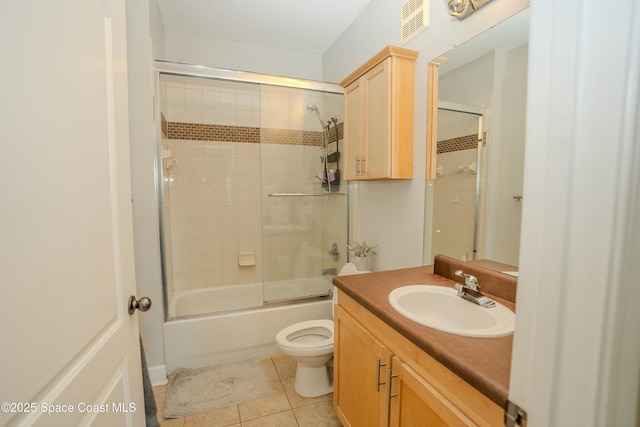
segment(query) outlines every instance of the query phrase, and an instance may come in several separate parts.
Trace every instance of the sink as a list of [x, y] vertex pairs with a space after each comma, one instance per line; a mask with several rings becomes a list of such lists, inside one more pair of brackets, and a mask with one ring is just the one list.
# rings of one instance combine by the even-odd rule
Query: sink
[[453, 334], [472, 337], [496, 337], [505, 336], [513, 333], [515, 326], [515, 314], [510, 310], [497, 302], [493, 308], [485, 308], [458, 297], [456, 289], [440, 286], [426, 285], [412, 285], [396, 288], [389, 295], [389, 302], [396, 311], [407, 318], [428, 327]]

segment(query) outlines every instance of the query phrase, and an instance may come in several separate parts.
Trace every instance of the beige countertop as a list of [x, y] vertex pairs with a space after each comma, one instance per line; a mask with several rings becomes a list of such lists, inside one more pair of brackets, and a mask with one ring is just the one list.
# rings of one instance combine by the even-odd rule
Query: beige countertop
[[[356, 275], [335, 277], [333, 282], [337, 287], [438, 361], [500, 406], [506, 407], [509, 382], [513, 335], [495, 338], [483, 338], [465, 337], [447, 333], [426, 327], [406, 318], [395, 311], [388, 301], [388, 294], [397, 287], [414, 284], [430, 284], [452, 287], [455, 282], [444, 277], [433, 274], [433, 266], [420, 267]], [[492, 298], [515, 311], [514, 304], [490, 294]]]

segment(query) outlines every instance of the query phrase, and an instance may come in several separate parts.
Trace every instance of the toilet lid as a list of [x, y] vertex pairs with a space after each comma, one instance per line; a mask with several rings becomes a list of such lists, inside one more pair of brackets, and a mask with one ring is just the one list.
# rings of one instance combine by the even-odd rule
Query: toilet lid
[[[333, 345], [334, 340], [333, 333], [333, 321], [324, 319], [317, 319], [308, 321], [300, 322], [289, 326], [281, 330], [276, 336], [276, 340], [279, 345], [286, 348], [296, 349], [313, 348], [318, 348], [326, 346]], [[324, 337], [310, 342], [303, 339], [298, 341], [295, 340], [307, 334], [312, 335], [320, 335]]]

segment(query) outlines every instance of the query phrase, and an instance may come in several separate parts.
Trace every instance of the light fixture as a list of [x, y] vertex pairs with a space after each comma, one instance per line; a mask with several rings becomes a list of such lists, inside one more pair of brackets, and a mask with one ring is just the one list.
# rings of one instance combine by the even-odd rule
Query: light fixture
[[450, 15], [460, 20], [464, 19], [472, 13], [480, 8], [484, 6], [492, 0], [445, 0], [447, 4], [449, 11]]

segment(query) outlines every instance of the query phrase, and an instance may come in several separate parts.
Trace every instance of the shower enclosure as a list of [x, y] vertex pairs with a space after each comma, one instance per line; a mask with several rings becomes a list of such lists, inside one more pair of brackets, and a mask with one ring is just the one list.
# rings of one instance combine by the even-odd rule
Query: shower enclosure
[[487, 131], [483, 120], [484, 108], [441, 101], [438, 108], [438, 130], [436, 164], [436, 179], [427, 183], [427, 206], [431, 206], [430, 217], [431, 222], [430, 233], [431, 242], [430, 263], [435, 254], [441, 254], [465, 261], [483, 257], [486, 225], [486, 191], [488, 158], [483, 148], [486, 143]]
[[157, 166], [160, 209], [160, 234], [163, 264], [166, 320], [233, 310], [246, 309], [330, 296], [335, 272], [346, 260], [348, 194], [346, 185], [340, 185], [343, 109], [342, 88], [337, 85], [158, 61], [156, 108], [160, 111]]

